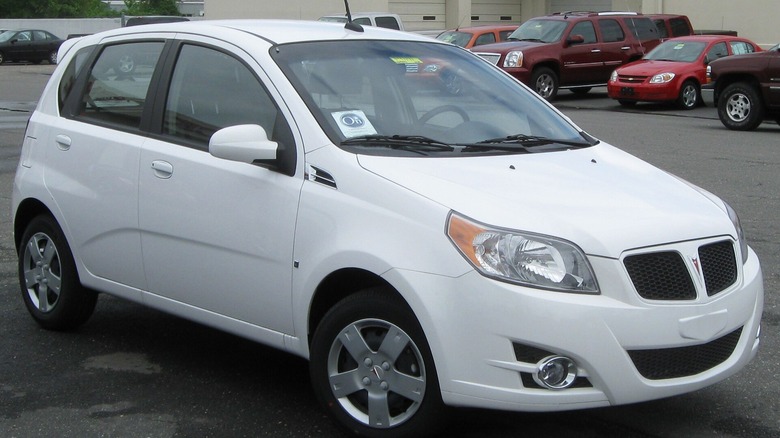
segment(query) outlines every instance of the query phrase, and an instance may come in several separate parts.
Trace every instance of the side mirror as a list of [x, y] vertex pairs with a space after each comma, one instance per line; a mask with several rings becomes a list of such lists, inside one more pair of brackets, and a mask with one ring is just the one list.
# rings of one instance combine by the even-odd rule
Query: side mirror
[[212, 135], [209, 142], [209, 151], [212, 156], [228, 160], [253, 164], [258, 161], [271, 161], [276, 159], [278, 143], [268, 140], [265, 130], [261, 126], [253, 124], [226, 127], [219, 130]]
[[568, 45], [572, 45], [581, 44], [585, 42], [584, 36], [580, 35], [571, 35], [566, 41]]

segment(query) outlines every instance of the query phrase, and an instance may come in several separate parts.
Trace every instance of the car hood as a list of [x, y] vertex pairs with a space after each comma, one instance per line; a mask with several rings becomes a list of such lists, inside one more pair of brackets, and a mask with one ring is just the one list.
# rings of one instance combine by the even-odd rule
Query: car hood
[[471, 218], [489, 225], [550, 235], [576, 242], [589, 255], [617, 258], [625, 250], [719, 235], [735, 235], [735, 229], [725, 210], [723, 202], [692, 185], [614, 147], [603, 143], [586, 149], [529, 154], [482, 157], [455, 157], [439, 159], [359, 156], [359, 163], [365, 169]]
[[685, 68], [690, 66], [691, 63], [685, 62], [663, 61], [651, 60], [641, 60], [622, 67], [617, 70], [620, 75], [637, 76], [650, 76], [664, 72], [677, 72]]

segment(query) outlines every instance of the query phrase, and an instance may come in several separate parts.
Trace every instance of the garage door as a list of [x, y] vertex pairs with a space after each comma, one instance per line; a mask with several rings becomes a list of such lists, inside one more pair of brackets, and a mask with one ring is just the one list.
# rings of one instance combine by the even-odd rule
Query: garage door
[[501, 24], [520, 24], [522, 11], [520, 0], [472, 0], [472, 25]]
[[403, 20], [406, 30], [412, 31], [444, 29], [446, 20], [445, 13], [445, 0], [390, 0], [388, 3], [389, 12], [399, 14]]
[[550, 12], [575, 11], [608, 11], [612, 10], [612, 0], [595, 0], [585, 1], [563, 0], [552, 0]]

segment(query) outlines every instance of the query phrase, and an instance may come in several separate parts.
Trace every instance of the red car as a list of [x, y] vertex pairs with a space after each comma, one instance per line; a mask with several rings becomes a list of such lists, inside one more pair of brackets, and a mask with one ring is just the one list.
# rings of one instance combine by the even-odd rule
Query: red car
[[618, 68], [613, 72], [607, 85], [608, 95], [624, 106], [631, 106], [640, 101], [675, 102], [683, 109], [692, 109], [702, 103], [701, 92], [701, 85], [706, 83], [706, 65], [716, 59], [731, 55], [749, 53], [761, 51], [760, 47], [748, 39], [730, 36], [708, 35], [700, 35], [674, 38], [667, 40], [651, 51], [640, 60]]
[[505, 41], [518, 27], [518, 25], [487, 25], [483, 26], [467, 27], [444, 31], [436, 37], [437, 39], [457, 45], [465, 48]]

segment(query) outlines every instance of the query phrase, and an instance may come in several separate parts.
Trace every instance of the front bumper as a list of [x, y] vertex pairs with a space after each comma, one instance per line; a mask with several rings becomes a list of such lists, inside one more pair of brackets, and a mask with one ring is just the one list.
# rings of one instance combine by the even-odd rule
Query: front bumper
[[[632, 403], [671, 396], [700, 389], [724, 379], [744, 367], [756, 354], [759, 343], [758, 335], [763, 306], [763, 280], [757, 256], [752, 251], [735, 285], [716, 296], [685, 303], [649, 302], [638, 297], [619, 260], [590, 258], [603, 292], [599, 295], [570, 294], [533, 289], [487, 279], [475, 272], [454, 279], [418, 272], [394, 270], [387, 274], [388, 280], [418, 292], [406, 296], [422, 325], [432, 350], [444, 401], [450, 405], [524, 411], [557, 411]], [[645, 377], [637, 369], [628, 351], [662, 351], [667, 354], [719, 344], [729, 333], [736, 344], [718, 363], [692, 375], [668, 378]], [[525, 349], [541, 350], [573, 359], [579, 370], [579, 384], [564, 390], [550, 390], [534, 385], [528, 377], [536, 372], [537, 363], [518, 352]]]
[[658, 102], [673, 101], [678, 98], [679, 92], [675, 87], [670, 84], [659, 84], [655, 85], [649, 84], [629, 84], [609, 82], [607, 86], [607, 91], [610, 98], [623, 100], [636, 101], [653, 101]]

